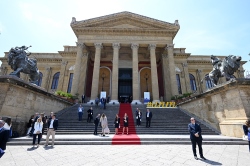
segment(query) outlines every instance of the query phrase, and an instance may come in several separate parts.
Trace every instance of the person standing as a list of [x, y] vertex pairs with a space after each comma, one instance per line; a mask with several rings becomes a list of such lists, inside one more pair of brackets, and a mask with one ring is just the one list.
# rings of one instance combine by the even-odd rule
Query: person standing
[[97, 97], [96, 96], [95, 103], [97, 107], [99, 103], [99, 98]]
[[9, 131], [4, 128], [4, 126], [5, 122], [2, 120], [0, 120], [0, 159], [4, 154], [5, 153], [4, 150], [6, 150], [6, 144], [9, 138]]
[[128, 124], [129, 126], [128, 122], [128, 118], [127, 113], [125, 113], [123, 118], [124, 124], [123, 129], [123, 133], [121, 134], [124, 134], [125, 127], [127, 131], [127, 136], [128, 134]]
[[4, 127], [9, 133], [9, 137], [12, 137], [12, 121], [10, 117], [9, 117], [5, 119], [5, 122]]
[[118, 130], [120, 127], [120, 118], [118, 114], [117, 113], [114, 121], [115, 129], [115, 135], [118, 135]]
[[97, 129], [100, 122], [100, 114], [98, 114], [95, 119], [94, 122], [95, 127], [94, 134], [95, 135], [97, 135]]
[[149, 109], [147, 109], [146, 116], [146, 127], [150, 128], [151, 121], [152, 117], [152, 112], [149, 111]]
[[103, 113], [100, 119], [100, 121], [102, 129], [102, 136], [105, 136], [105, 129], [108, 128], [108, 123], [106, 115]]
[[196, 123], [195, 118], [192, 117], [190, 120], [192, 122], [188, 124], [188, 130], [190, 134], [190, 138], [192, 143], [192, 147], [193, 153], [195, 159], [198, 160], [196, 152], [196, 144], [198, 144], [199, 152], [200, 156], [203, 160], [207, 160], [206, 159], [203, 155], [202, 142], [202, 138], [201, 129], [200, 125]]
[[33, 148], [35, 145], [37, 135], [38, 137], [38, 142], [37, 147], [39, 147], [40, 142], [42, 135], [43, 125], [42, 118], [41, 117], [37, 119], [37, 123], [36, 121], [34, 125], [33, 140]]
[[249, 148], [249, 153], [250, 151], [250, 120], [247, 120], [245, 123], [245, 125], [243, 125], [243, 129], [244, 135], [248, 138]]
[[138, 128], [141, 124], [141, 120], [142, 114], [140, 110], [139, 109], [136, 115], [136, 118], [137, 126]]
[[93, 120], [93, 110], [91, 106], [90, 109], [86, 112], [88, 113], [87, 122], [90, 122], [91, 123], [92, 118]]
[[41, 119], [43, 124], [42, 133], [43, 136], [44, 132], [46, 126], [46, 122], [47, 120], [45, 116], [45, 113], [41, 113], [40, 116]]
[[27, 125], [28, 130], [27, 131], [27, 137], [30, 133], [34, 122], [34, 115], [31, 115], [31, 116]]
[[106, 98], [103, 98], [103, 108], [106, 109]]
[[46, 142], [45, 146], [49, 146], [48, 145], [50, 135], [52, 135], [52, 147], [54, 146], [55, 134], [56, 131], [58, 127], [58, 118], [57, 120], [55, 114], [53, 114], [52, 119], [49, 119], [48, 122], [48, 126], [47, 133]]
[[79, 121], [82, 121], [82, 118], [84, 109], [80, 103], [80, 106], [78, 108], [78, 117]]
[[85, 103], [85, 96], [86, 95], [82, 94], [82, 103]]

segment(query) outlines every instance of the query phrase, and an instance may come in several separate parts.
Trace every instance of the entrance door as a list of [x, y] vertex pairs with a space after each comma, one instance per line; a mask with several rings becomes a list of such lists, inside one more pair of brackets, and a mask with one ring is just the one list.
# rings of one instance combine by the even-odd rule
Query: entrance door
[[127, 102], [131, 102], [129, 97], [132, 96], [132, 70], [131, 68], [125, 69], [119, 69], [119, 73], [118, 90], [119, 102], [123, 102], [121, 103]]

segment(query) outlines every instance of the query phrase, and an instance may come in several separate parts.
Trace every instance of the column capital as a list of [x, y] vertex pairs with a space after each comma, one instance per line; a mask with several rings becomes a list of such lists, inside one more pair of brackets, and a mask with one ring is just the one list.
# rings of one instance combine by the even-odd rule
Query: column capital
[[47, 66], [46, 65], [45, 70], [49, 71], [53, 68], [48, 66]]
[[78, 42], [76, 42], [76, 46], [82, 48], [83, 50], [86, 46], [85, 47], [84, 43]]
[[64, 66], [66, 66], [68, 63], [68, 61], [63, 61], [60, 63]]
[[132, 51], [134, 49], [138, 49], [139, 48], [139, 44], [137, 43], [132, 43], [131, 46]]
[[162, 54], [162, 58], [168, 58], [168, 55], [164, 53]]
[[102, 49], [103, 45], [102, 47], [102, 43], [94, 43], [95, 48], [98, 49], [96, 48]]
[[167, 44], [167, 47], [166, 45], [165, 50], [173, 49], [174, 48], [174, 44]]
[[112, 43], [113, 48], [117, 48], [120, 49], [120, 43]]
[[156, 44], [149, 44], [148, 48], [149, 50], [156, 49]]

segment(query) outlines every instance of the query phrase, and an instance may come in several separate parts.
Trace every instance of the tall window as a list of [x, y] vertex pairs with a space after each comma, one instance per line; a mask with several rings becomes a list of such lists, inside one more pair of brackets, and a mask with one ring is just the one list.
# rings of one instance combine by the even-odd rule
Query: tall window
[[179, 74], [176, 74], [176, 78], [178, 87], [178, 90], [179, 94], [182, 94], [181, 85], [180, 78]]
[[189, 73], [190, 83], [191, 89], [192, 91], [196, 91], [197, 90], [195, 78], [192, 74]]
[[71, 91], [72, 84], [73, 76], [75, 74], [71, 73], [70, 74], [68, 85], [67, 93], [70, 93]]
[[209, 74], [206, 74], [205, 79], [206, 85], [206, 89], [209, 89], [213, 87], [213, 85], [208, 75]]
[[51, 89], [57, 89], [59, 79], [60, 73], [61, 72], [56, 72], [58, 73], [55, 73], [53, 77]]

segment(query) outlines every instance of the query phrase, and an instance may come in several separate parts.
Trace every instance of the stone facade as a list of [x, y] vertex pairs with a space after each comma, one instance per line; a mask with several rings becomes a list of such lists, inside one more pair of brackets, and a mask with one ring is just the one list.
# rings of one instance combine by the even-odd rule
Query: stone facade
[[180, 104], [180, 108], [185, 110], [206, 122], [210, 124], [214, 128], [221, 132], [223, 135], [237, 137], [242, 137], [243, 133], [242, 126], [246, 120], [250, 118], [250, 79], [238, 79], [230, 83], [223, 84], [217, 87], [213, 88], [206, 92], [200, 95], [198, 95], [192, 98], [192, 101]]
[[[120, 96], [125, 94], [133, 96], [133, 103], [140, 103], [144, 96], [144, 92], [148, 90], [150, 93], [152, 101], [159, 101], [162, 97], [164, 101], [169, 101], [171, 97], [180, 94], [193, 91], [199, 94], [207, 90], [206, 85], [199, 82], [213, 69], [210, 60], [210, 56], [195, 56], [185, 52], [185, 48], [175, 48], [173, 42], [175, 36], [180, 28], [180, 26], [177, 20], [173, 23], [165, 22], [128, 12], [118, 13], [91, 19], [76, 22], [76, 18], [72, 18], [71, 26], [77, 38], [76, 46], [64, 46], [64, 50], [57, 53], [32, 53], [31, 57], [35, 57], [38, 63], [38, 67], [42, 75], [41, 87], [45, 88], [48, 92], [58, 90], [67, 91], [73, 94], [85, 94], [87, 101], [92, 101], [99, 95], [102, 90], [106, 92], [112, 102], [118, 102]], [[7, 63], [7, 51], [4, 58], [0, 58], [2, 63], [0, 76], [9, 74], [11, 70]], [[193, 75], [196, 88], [191, 90], [189, 73]], [[120, 74], [127, 69], [130, 69], [129, 77], [124, 77]], [[243, 77], [243, 73], [237, 72], [234, 77]], [[55, 81], [55, 75], [60, 73], [58, 81]], [[27, 81], [27, 77], [24, 74], [21, 78]], [[240, 71], [244, 71], [241, 66]], [[178, 75], [179, 81], [176, 78]]]
[[12, 76], [0, 76], [0, 115], [3, 117], [11, 117], [13, 122], [13, 130], [18, 131], [21, 135], [25, 134], [26, 130], [26, 125], [31, 115], [34, 115], [36, 112], [41, 113], [45, 112], [46, 115], [50, 115], [50, 112], [56, 112], [61, 110], [72, 105], [73, 104], [52, 94], [47, 92], [42, 88], [35, 85], [30, 84], [16, 77]]

